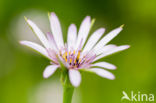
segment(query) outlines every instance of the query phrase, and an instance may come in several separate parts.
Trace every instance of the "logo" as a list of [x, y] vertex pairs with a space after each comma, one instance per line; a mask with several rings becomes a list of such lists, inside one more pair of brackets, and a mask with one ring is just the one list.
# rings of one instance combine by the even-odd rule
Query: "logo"
[[123, 95], [121, 99], [122, 101], [126, 100], [131, 101], [150, 101], [148, 102], [152, 101], [150, 102], [154, 101], [154, 94], [148, 94], [142, 93], [139, 91], [135, 93], [132, 91], [128, 94], [124, 91], [122, 93]]

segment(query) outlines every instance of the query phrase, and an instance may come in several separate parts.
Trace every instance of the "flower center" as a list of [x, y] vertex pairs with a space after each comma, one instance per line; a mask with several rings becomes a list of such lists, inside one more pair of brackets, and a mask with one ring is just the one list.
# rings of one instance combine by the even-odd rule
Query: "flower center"
[[85, 61], [85, 56], [81, 57], [80, 58], [81, 54], [81, 50], [77, 51], [73, 50], [74, 51], [71, 51], [67, 52], [69, 51], [64, 51], [63, 54], [60, 50], [60, 55], [63, 59], [70, 67], [71, 68], [79, 68]]

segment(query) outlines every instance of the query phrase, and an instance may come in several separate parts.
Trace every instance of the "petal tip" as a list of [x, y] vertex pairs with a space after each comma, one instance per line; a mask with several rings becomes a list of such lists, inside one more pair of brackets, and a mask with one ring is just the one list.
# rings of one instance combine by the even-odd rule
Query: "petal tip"
[[57, 65], [49, 65], [51, 66], [47, 66], [43, 73], [43, 77], [46, 78], [47, 78], [54, 74], [55, 70], [56, 71], [58, 67]]
[[77, 26], [73, 23], [69, 26], [73, 27]]
[[130, 47], [130, 45], [126, 45], [128, 46], [129, 49]]
[[81, 76], [79, 71], [75, 70], [69, 70], [69, 78], [71, 83], [74, 87], [78, 87], [80, 85], [81, 81]]
[[46, 73], [48, 72], [46, 71], [44, 71], [43, 74], [43, 78], [47, 79], [48, 78], [53, 74]]
[[109, 80], [115, 80], [115, 78], [114, 74], [112, 74], [107, 77]]
[[119, 27], [122, 28], [126, 25], [124, 24], [123, 24]]
[[49, 77], [43, 74], [43, 78], [47, 79]]
[[90, 16], [86, 16], [85, 19], [86, 20], [87, 20], [91, 21], [91, 17]]
[[105, 32], [105, 28], [101, 28], [100, 30], [101, 32]]
[[56, 16], [55, 12], [51, 12], [51, 16]]
[[48, 78], [48, 77], [45, 71], [43, 73], [43, 78]]
[[25, 45], [26, 43], [26, 41], [20, 41], [18, 42], [22, 45]]
[[78, 87], [80, 84], [81, 83], [77, 84], [71, 84], [75, 87]]
[[26, 16], [24, 16], [25, 21], [27, 21], [28, 20]]
[[114, 75], [110, 78], [108, 79], [112, 80], [115, 80], [115, 76]]
[[30, 25], [34, 24], [33, 23], [30, 19], [26, 19], [26, 22]]
[[69, 28], [72, 28], [70, 29], [76, 28], [76, 25], [72, 23], [73, 24], [70, 24]]
[[131, 48], [130, 47], [130, 45], [125, 45], [125, 49]]
[[114, 66], [113, 65], [112, 70], [116, 70], [117, 68], [118, 67]]
[[23, 41], [19, 41], [20, 44], [23, 44]]

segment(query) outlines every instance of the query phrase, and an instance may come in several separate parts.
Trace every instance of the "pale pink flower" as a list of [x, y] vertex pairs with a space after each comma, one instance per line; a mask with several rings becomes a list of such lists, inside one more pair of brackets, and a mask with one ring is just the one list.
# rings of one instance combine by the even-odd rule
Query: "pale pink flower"
[[60, 66], [60, 61], [65, 66], [68, 71], [70, 81], [72, 85], [76, 87], [80, 85], [81, 79], [81, 75], [79, 70], [92, 72], [102, 77], [107, 78], [112, 80], [116, 77], [110, 72], [104, 69], [112, 70], [117, 69], [115, 68], [117, 67], [112, 64], [105, 62], [94, 62], [96, 61], [107, 56], [112, 54], [126, 49], [130, 47], [127, 45], [118, 46], [111, 44], [108, 45], [106, 44], [119, 34], [123, 27], [119, 27], [113, 30], [107, 34], [103, 37], [101, 36], [104, 34], [105, 30], [104, 28], [100, 28], [93, 33], [89, 38], [88, 41], [86, 41], [90, 30], [92, 25], [92, 22], [90, 16], [85, 17], [80, 26], [80, 28], [78, 32], [75, 24], [71, 24], [68, 29], [67, 43], [64, 43], [61, 27], [60, 23], [58, 18], [54, 12], [52, 12], [49, 16], [50, 21], [50, 25], [52, 33], [47, 33], [47, 35], [46, 35], [39, 29], [35, 23], [28, 19], [26, 19], [27, 22], [32, 29], [43, 45], [42, 46], [33, 42], [27, 41], [21, 41], [20, 43], [34, 49], [35, 50], [50, 60], [50, 65], [46, 67], [43, 73], [43, 78], [47, 78], [53, 74]]

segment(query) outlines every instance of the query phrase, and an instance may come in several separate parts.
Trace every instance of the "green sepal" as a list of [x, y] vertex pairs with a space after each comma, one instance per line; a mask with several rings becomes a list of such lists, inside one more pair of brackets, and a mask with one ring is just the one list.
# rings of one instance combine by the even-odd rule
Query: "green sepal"
[[92, 28], [94, 24], [96, 19], [94, 17], [91, 21], [91, 28]]

